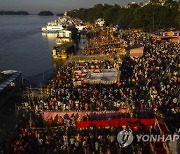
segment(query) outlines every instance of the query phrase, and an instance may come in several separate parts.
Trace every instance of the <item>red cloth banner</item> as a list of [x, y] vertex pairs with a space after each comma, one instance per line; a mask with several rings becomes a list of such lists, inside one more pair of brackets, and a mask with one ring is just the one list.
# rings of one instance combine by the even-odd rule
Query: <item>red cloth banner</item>
[[130, 123], [128, 124], [133, 123], [135, 126], [137, 122], [137, 127], [139, 122], [140, 123], [149, 129], [151, 128], [151, 126], [155, 125], [155, 119], [139, 119], [131, 118], [127, 118], [125, 119], [117, 119], [109, 120], [93, 121], [83, 121], [77, 122], [77, 128], [81, 128], [94, 127], [111, 127], [109, 126], [113, 127], [122, 126], [126, 125], [127, 127], [128, 123]]

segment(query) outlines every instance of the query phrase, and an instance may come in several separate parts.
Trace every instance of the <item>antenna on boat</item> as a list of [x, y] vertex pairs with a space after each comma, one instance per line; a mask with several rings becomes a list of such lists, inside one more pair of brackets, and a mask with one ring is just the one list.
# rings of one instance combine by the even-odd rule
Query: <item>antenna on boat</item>
[[24, 89], [24, 79], [22, 75], [21, 80], [22, 86]]
[[154, 26], [155, 22], [154, 17], [154, 9], [153, 12], [153, 32], [154, 30]]

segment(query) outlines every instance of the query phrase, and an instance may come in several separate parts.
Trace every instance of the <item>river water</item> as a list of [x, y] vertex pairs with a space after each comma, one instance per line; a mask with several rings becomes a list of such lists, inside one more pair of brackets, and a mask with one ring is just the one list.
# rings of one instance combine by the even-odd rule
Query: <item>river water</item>
[[52, 47], [55, 45], [55, 41], [56, 35], [54, 34], [41, 34], [41, 27], [47, 24], [47, 22], [55, 20], [56, 18], [55, 16], [51, 17], [42, 17], [34, 15], [24, 16], [19, 16], [13, 15], [15, 16], [0, 16], [0, 72], [4, 70], [11, 69], [18, 70], [22, 72], [23, 77], [31, 83], [37, 85], [41, 84], [43, 81], [48, 79], [52, 75], [53, 69], [53, 61], [51, 51]]

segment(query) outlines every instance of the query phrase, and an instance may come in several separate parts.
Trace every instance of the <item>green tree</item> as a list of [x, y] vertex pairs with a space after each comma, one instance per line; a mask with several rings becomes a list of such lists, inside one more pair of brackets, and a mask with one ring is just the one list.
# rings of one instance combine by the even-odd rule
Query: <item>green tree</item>
[[128, 8], [123, 8], [118, 5], [98, 4], [93, 7], [88, 9], [84, 9], [74, 10], [68, 12], [68, 15], [78, 18], [84, 21], [94, 23], [94, 21], [98, 19], [99, 18], [104, 18], [106, 22], [107, 25], [116, 25], [118, 24], [120, 28], [124, 29], [133, 28], [137, 28], [142, 29], [146, 31], [149, 31], [159, 29], [167, 29], [174, 28], [179, 29], [179, 25], [180, 25], [179, 21], [180, 17], [179, 14], [180, 14], [178, 2], [171, 0], [166, 0], [165, 4], [163, 6], [157, 4], [161, 4], [159, 0], [151, 0], [151, 3], [143, 7], [138, 6], [140, 5], [134, 4], [132, 5]]

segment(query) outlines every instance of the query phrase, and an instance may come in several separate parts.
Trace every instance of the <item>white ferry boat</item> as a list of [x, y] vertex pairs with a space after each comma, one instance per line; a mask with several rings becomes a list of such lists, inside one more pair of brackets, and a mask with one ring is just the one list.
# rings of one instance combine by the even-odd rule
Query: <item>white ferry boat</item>
[[64, 16], [58, 17], [58, 19], [57, 19], [53, 22], [49, 22], [47, 25], [47, 26], [42, 27], [42, 32], [49, 32], [51, 33], [60, 31], [67, 28], [68, 27], [74, 26], [79, 30], [77, 31], [82, 31], [86, 28], [85, 27], [82, 22], [81, 20], [72, 18], [68, 16], [67, 15], [67, 11], [66, 13], [65, 11]]
[[47, 26], [43, 27], [42, 28], [42, 32], [51, 32], [49, 33], [57, 32], [65, 28], [62, 27], [64, 26], [57, 24], [59, 23], [53, 22], [49, 22]]

